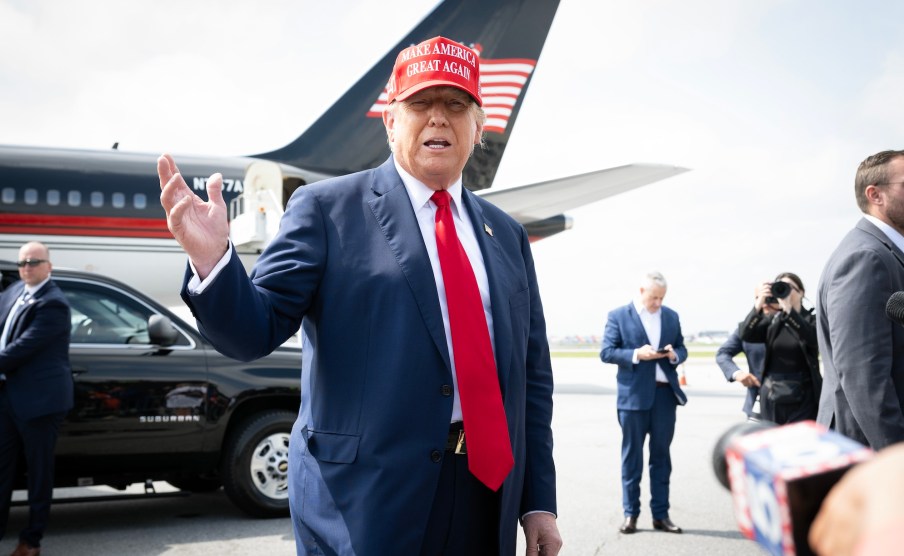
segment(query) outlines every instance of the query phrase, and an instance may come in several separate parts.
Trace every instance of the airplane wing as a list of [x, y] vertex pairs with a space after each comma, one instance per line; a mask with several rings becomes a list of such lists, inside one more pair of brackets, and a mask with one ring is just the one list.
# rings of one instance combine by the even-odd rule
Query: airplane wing
[[630, 164], [608, 169], [501, 190], [482, 191], [477, 193], [509, 214], [525, 226], [533, 242], [570, 228], [571, 220], [562, 213], [566, 211], [688, 171], [683, 167], [653, 164]]

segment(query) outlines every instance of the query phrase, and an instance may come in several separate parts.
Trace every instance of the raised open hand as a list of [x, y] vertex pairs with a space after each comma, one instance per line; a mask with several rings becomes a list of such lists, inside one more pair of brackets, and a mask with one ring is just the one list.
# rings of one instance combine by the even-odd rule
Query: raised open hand
[[207, 182], [208, 201], [204, 201], [190, 189], [178, 169], [171, 155], [164, 154], [158, 158], [157, 166], [161, 189], [161, 204], [165, 210], [169, 230], [188, 255], [203, 280], [227, 251], [229, 243], [229, 228], [225, 202], [222, 195], [222, 177], [220, 173], [213, 174]]

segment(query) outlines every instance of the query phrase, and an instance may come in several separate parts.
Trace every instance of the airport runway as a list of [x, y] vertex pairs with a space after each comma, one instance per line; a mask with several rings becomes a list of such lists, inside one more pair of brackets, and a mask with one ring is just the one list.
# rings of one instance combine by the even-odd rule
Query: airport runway
[[[558, 358], [553, 361], [557, 379], [554, 424], [559, 496], [559, 524], [565, 543], [562, 555], [706, 555], [758, 556], [764, 552], [737, 532], [729, 495], [713, 477], [711, 458], [713, 445], [725, 429], [743, 419], [741, 387], [727, 383], [711, 359], [692, 361], [686, 365], [688, 405], [679, 409], [676, 436], [672, 450], [673, 461], [671, 518], [686, 531], [680, 536], [652, 530], [648, 506], [649, 490], [645, 478], [642, 488], [643, 507], [638, 534], [623, 536], [616, 531], [622, 520], [619, 464], [620, 434], [615, 411], [615, 369], [592, 358]], [[233, 507], [221, 492], [209, 494], [147, 500], [55, 504], [42, 555], [47, 556], [79, 556], [99, 553], [174, 556], [246, 555], [288, 556], [296, 553], [289, 519], [260, 520], [249, 518]], [[13, 550], [17, 533], [27, 516], [26, 507], [13, 508], [6, 537], [0, 544], [0, 555]], [[107, 494], [111, 490], [96, 487], [89, 489], [60, 489], [59, 496], [83, 496], [88, 492]], [[159, 490], [167, 489], [166, 483], [158, 483]], [[523, 554], [523, 538], [519, 544], [519, 554]], [[384, 554], [393, 554], [389, 546]]]

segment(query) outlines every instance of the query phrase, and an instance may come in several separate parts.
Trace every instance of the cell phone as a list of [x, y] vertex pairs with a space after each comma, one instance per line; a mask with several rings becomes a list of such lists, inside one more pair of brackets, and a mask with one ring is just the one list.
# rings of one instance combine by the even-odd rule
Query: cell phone
[[669, 353], [669, 350], [665, 348], [661, 348], [656, 351], [656, 353], [662, 354]]

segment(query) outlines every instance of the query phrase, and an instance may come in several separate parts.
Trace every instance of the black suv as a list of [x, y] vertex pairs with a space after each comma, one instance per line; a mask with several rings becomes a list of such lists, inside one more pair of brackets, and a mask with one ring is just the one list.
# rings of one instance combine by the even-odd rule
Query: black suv
[[[70, 357], [75, 388], [75, 406], [62, 425], [56, 449], [56, 487], [105, 484], [120, 489], [137, 482], [162, 479], [183, 490], [202, 492], [223, 487], [230, 500], [245, 512], [260, 517], [288, 515], [287, 466], [289, 436], [300, 404], [300, 348], [284, 347], [253, 363], [241, 363], [219, 354], [194, 328], [153, 300], [119, 281], [86, 272], [54, 268], [51, 276], [67, 295], [72, 311]], [[3, 288], [19, 278], [15, 263], [0, 261]], [[25, 488], [24, 475], [16, 487]]]

